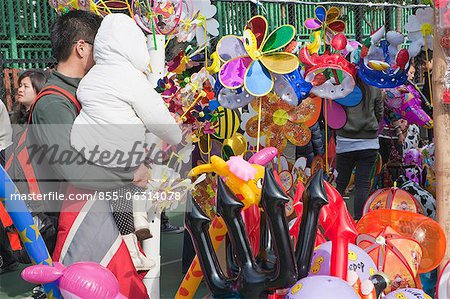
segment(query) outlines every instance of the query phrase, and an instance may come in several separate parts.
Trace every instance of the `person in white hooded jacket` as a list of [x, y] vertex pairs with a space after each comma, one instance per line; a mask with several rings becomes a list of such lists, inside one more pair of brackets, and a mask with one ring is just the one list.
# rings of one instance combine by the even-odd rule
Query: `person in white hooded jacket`
[[[150, 57], [147, 49], [146, 38], [142, 31], [131, 18], [124, 14], [111, 14], [104, 18], [94, 41], [94, 59], [96, 64], [81, 81], [77, 90], [77, 96], [82, 108], [74, 123], [71, 134], [71, 145], [88, 160], [97, 165], [122, 169], [126, 170], [137, 166], [143, 162], [145, 157], [145, 150], [154, 135], [172, 145], [180, 144], [182, 137], [181, 129], [169, 112], [162, 98], [153, 88], [144, 73], [150, 63]], [[134, 185], [130, 185], [104, 193], [106, 198], [112, 199], [113, 214], [120, 231], [129, 249], [137, 270], [146, 270], [152, 266], [150, 261], [145, 259], [137, 248], [137, 239], [151, 238], [146, 216], [145, 201], [141, 200], [130, 201], [130, 193], [135, 194], [146, 190]]]

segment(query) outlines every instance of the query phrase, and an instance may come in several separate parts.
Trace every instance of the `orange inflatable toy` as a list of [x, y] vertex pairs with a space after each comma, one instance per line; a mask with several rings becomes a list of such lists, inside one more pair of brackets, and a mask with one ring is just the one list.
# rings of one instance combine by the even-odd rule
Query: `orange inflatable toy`
[[419, 243], [422, 249], [422, 258], [418, 270], [419, 274], [428, 272], [436, 268], [443, 260], [446, 248], [446, 238], [443, 230], [437, 222], [426, 216], [419, 214], [405, 211], [393, 210], [376, 210], [362, 217], [357, 224], [357, 229], [359, 234], [369, 234], [371, 235], [378, 234], [383, 231], [389, 226], [399, 234], [404, 237], [413, 239]]

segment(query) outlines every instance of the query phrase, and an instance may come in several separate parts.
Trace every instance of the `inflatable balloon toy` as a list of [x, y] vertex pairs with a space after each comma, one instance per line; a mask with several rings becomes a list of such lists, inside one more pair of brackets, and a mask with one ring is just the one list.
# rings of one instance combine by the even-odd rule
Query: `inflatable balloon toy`
[[126, 297], [120, 293], [118, 280], [110, 270], [94, 262], [78, 262], [66, 267], [56, 261], [54, 267], [43, 265], [36, 265], [25, 268], [21, 274], [23, 279], [31, 283], [37, 284], [57, 282], [62, 295], [66, 299], [88, 299], [92, 298], [105, 299], [126, 299]]
[[[199, 258], [203, 273], [207, 273], [205, 281], [213, 297], [242, 297], [256, 298], [269, 291], [281, 288], [288, 288], [297, 281], [297, 272], [295, 258], [290, 243], [284, 205], [287, 201], [287, 197], [275, 180], [271, 171], [266, 169], [261, 199], [261, 203], [267, 216], [275, 252], [277, 257], [275, 271], [264, 271], [258, 266], [251, 252], [250, 245], [246, 235], [243, 220], [241, 214], [244, 204], [238, 200], [231, 190], [226, 186], [222, 179], [219, 178], [217, 200], [218, 212], [226, 224], [229, 238], [235, 253], [235, 262], [239, 269], [238, 273], [230, 273], [230, 278], [226, 277], [221, 270], [208, 233], [209, 220], [192, 198], [185, 216], [185, 225], [192, 238], [196, 252]], [[308, 193], [313, 192], [308, 189]]]
[[450, 261], [448, 262], [447, 262], [442, 271], [439, 277], [437, 285], [436, 299], [443, 299], [450, 298]]
[[363, 216], [373, 211], [383, 209], [389, 209], [405, 211], [410, 211], [410, 212], [423, 214], [424, 213], [422, 205], [417, 201], [415, 197], [406, 191], [396, 187], [391, 187], [389, 188], [379, 189], [373, 192], [367, 199], [363, 209]]
[[[354, 243], [357, 233], [354, 221], [350, 215], [341, 196], [335, 188], [331, 186], [328, 182], [324, 181], [324, 185], [329, 203], [322, 208], [319, 217], [319, 223], [323, 230], [323, 234], [317, 230], [317, 236], [321, 238], [325, 236], [332, 241], [332, 248], [330, 272], [332, 276], [340, 277], [342, 279], [346, 279], [348, 262], [348, 249], [349, 243]], [[301, 231], [303, 216], [303, 206], [300, 201], [304, 189], [300, 181], [297, 186], [296, 194], [294, 200], [293, 206], [297, 214], [297, 218], [290, 230], [290, 234], [294, 237], [294, 244], [296, 244], [297, 254], [302, 251], [298, 248], [301, 235], [296, 233]], [[299, 277], [306, 277], [309, 272], [300, 272], [300, 270], [306, 270], [299, 267]], [[320, 168], [319, 172], [324, 171]]]
[[406, 85], [402, 85], [398, 87], [390, 89], [385, 90], [386, 97], [385, 102], [387, 108], [395, 113], [397, 117], [407, 120], [409, 124], [415, 124], [422, 127], [429, 128], [433, 128], [433, 122], [431, 118], [422, 108], [422, 101], [426, 100], [418, 89], [407, 81]]
[[[241, 199], [245, 210], [254, 205], [259, 203], [264, 174], [264, 166], [257, 164], [251, 164], [240, 157], [236, 157], [226, 162], [217, 156], [211, 156], [211, 163], [198, 166], [191, 170], [190, 175], [195, 176], [205, 173], [210, 173], [214, 172], [223, 178], [228, 187]], [[194, 295], [203, 277], [197, 256], [192, 263], [187, 273], [178, 290], [175, 298], [181, 298], [185, 297], [189, 294]], [[224, 239], [227, 232], [226, 226], [222, 218], [216, 216], [212, 221], [209, 232], [213, 245], [215, 251]], [[274, 157], [278, 153], [273, 149], [267, 149], [255, 154], [253, 160], [258, 163], [264, 163]], [[250, 180], [245, 181], [246, 178]]]
[[403, 288], [405, 289], [400, 289], [390, 293], [383, 298], [386, 299], [432, 299], [432, 297], [431, 297], [422, 290], [421, 289], [409, 288]]
[[345, 281], [341, 279], [331, 276], [325, 276], [319, 275], [304, 278], [298, 281], [295, 285], [291, 287], [287, 294], [285, 298], [288, 299], [334, 299], [338, 298], [355, 299], [361, 299], [357, 294], [353, 288]]
[[[309, 127], [316, 123], [319, 117], [321, 99], [317, 97], [305, 99], [299, 106], [291, 106], [273, 93], [269, 93], [268, 95], [257, 101], [251, 102], [249, 106], [249, 113], [243, 113], [241, 127], [245, 131], [244, 135], [251, 144], [251, 140], [258, 139], [258, 135], [265, 137], [260, 140], [260, 144], [265, 147], [276, 147], [280, 153], [285, 149], [288, 140], [293, 144], [299, 146], [305, 145], [310, 141], [311, 135]], [[257, 114], [261, 103], [261, 115]], [[260, 127], [260, 134], [257, 132]], [[259, 119], [261, 123], [258, 127]]]
[[387, 277], [382, 272], [371, 275], [367, 280], [362, 280], [355, 271], [349, 269], [347, 281], [349, 285], [353, 287], [354, 291], [358, 294], [360, 299], [378, 299], [383, 292], [387, 287], [389, 282]]
[[[361, 281], [369, 280], [369, 277], [377, 272], [377, 268], [371, 257], [361, 248], [353, 244], [349, 244], [348, 251], [348, 270], [355, 271]], [[318, 246], [314, 251], [312, 262], [309, 274], [309, 276], [322, 275], [330, 275], [331, 257], [332, 246], [332, 242], [329, 241]]]
[[[355, 87], [355, 81], [356, 69], [355, 65], [348, 61], [338, 52], [332, 54], [326, 53], [321, 55], [315, 54], [311, 55], [307, 47], [303, 47], [300, 51], [300, 61], [305, 65], [305, 80], [313, 85], [313, 86], [310, 92], [315, 95], [325, 99], [335, 100], [342, 99], [351, 94]], [[355, 106], [362, 100], [352, 96], [350, 106]], [[345, 39], [345, 44], [347, 40], [343, 34], [339, 34], [332, 39]], [[341, 50], [345, 48], [345, 45], [344, 48], [339, 48], [335, 50]], [[344, 100], [341, 104], [345, 104]]]
[[221, 83], [225, 88], [234, 89], [244, 87], [247, 92], [254, 96], [263, 96], [268, 94], [274, 87], [274, 79], [273, 74], [288, 74], [298, 69], [299, 62], [296, 56], [290, 53], [276, 51], [282, 49], [294, 38], [296, 30], [292, 25], [286, 25], [280, 26], [267, 36], [268, 27], [267, 20], [262, 16], [255, 16], [248, 21], [242, 38], [230, 35], [222, 38], [217, 45], [217, 52], [223, 64], [219, 73], [219, 79]]
[[405, 166], [405, 175], [407, 179], [417, 184], [421, 184], [422, 182], [422, 160], [420, 152], [418, 149], [411, 149], [404, 153], [404, 157], [403, 161]]
[[[405, 211], [393, 210], [377, 210], [369, 213], [361, 218], [357, 225], [358, 232], [361, 234], [378, 234], [383, 231], [389, 226], [399, 234], [406, 239], [411, 239], [419, 243], [422, 250], [422, 257], [418, 271], [420, 273], [426, 273], [436, 268], [441, 262], [445, 253], [445, 244], [446, 237], [441, 227], [437, 222], [426, 216], [419, 214]], [[406, 256], [411, 256], [409, 251]]]
[[[35, 264], [52, 266], [53, 262], [45, 243], [34, 220], [27, 207], [24, 200], [17, 200], [21, 198], [16, 187], [7, 173], [4, 168], [0, 165], [0, 199], [11, 218], [15, 227], [31, 261]], [[48, 297], [53, 296], [53, 298], [62, 298], [61, 294], [56, 283], [51, 282], [45, 283], [44, 281], [43, 288]]]
[[401, 235], [388, 225], [385, 229], [377, 233], [363, 233], [358, 236], [357, 241], [357, 245], [365, 250], [375, 262], [379, 270], [386, 274], [389, 278], [390, 283], [385, 292], [388, 293], [401, 288], [420, 286], [420, 281], [418, 275], [419, 266], [422, 260], [422, 249], [418, 242], [411, 238], [405, 237]]
[[237, 109], [243, 107], [247, 105], [255, 99], [255, 97], [247, 92], [242, 86], [236, 89], [231, 89], [225, 88], [220, 82], [220, 80], [216, 80], [214, 89], [215, 95], [219, 102], [222, 107], [229, 109]]
[[410, 194], [414, 196], [421, 205], [425, 215], [436, 221], [436, 201], [432, 194], [426, 190], [416, 183], [412, 181], [404, 179], [404, 183], [400, 185], [401, 189], [406, 191]]
[[409, 126], [407, 132], [406, 138], [403, 142], [403, 153], [405, 153], [409, 151], [410, 150], [417, 149], [419, 148], [420, 136], [420, 130], [418, 126], [414, 124], [410, 125]]
[[394, 88], [406, 83], [408, 75], [408, 71], [410, 66], [410, 59], [414, 57], [409, 54], [408, 50], [404, 49], [399, 50], [400, 45], [404, 43], [404, 35], [395, 31], [390, 31], [386, 33], [383, 25], [370, 36], [364, 43], [360, 51], [358, 75], [366, 84], [380, 88]]

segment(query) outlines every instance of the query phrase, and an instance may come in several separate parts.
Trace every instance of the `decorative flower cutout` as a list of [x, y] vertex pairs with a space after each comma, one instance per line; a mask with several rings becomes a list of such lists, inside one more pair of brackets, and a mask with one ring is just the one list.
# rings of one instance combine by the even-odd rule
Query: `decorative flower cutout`
[[[311, 121], [315, 118], [314, 123], [318, 120], [317, 110], [320, 109], [320, 98], [309, 98], [305, 100], [298, 106], [292, 106], [282, 100], [274, 94], [270, 93], [262, 99], [261, 108], [261, 135], [266, 136], [264, 147], [276, 147], [280, 153], [285, 149], [288, 140], [295, 145], [300, 146], [304, 146], [310, 141], [311, 133], [306, 122]], [[253, 138], [257, 138], [258, 132], [258, 116], [257, 114], [248, 119], [243, 118], [243, 127], [248, 135]], [[253, 111], [258, 111], [259, 101], [255, 100], [251, 104]]]
[[278, 74], [286, 74], [298, 69], [299, 62], [296, 56], [290, 53], [282, 52], [275, 52], [285, 47], [294, 38], [296, 30], [293, 26], [289, 25], [280, 26], [267, 37], [267, 20], [262, 16], [254, 16], [247, 24], [244, 30], [243, 38], [229, 35], [222, 38], [217, 45], [217, 52], [221, 60], [226, 63], [221, 68], [219, 75], [219, 80], [224, 87], [231, 89], [236, 89], [244, 86], [248, 93], [255, 96], [263, 96], [268, 94], [272, 90], [274, 83], [272, 72]]
[[206, 42], [207, 33], [213, 36], [219, 36], [219, 25], [218, 21], [213, 18], [217, 11], [217, 7], [211, 4], [210, 0], [203, 0], [201, 1], [194, 1], [194, 10], [198, 10], [198, 14], [197, 19], [199, 22], [195, 30], [196, 39], [199, 46], [204, 45]]
[[414, 15], [409, 16], [408, 22], [406, 23], [405, 28], [408, 33], [408, 37], [412, 42], [409, 48], [410, 56], [414, 57], [421, 51], [422, 47], [427, 48], [433, 51], [433, 38], [434, 16], [434, 10], [430, 7], [425, 8], [419, 8]]
[[331, 40], [336, 34], [344, 32], [346, 27], [344, 22], [342, 20], [338, 20], [341, 14], [340, 11], [337, 7], [332, 7], [327, 10], [322, 6], [317, 6], [315, 9], [315, 18], [311, 18], [307, 19], [304, 23], [305, 27], [311, 30], [316, 30], [320, 28], [325, 31], [326, 42], [330, 44]]

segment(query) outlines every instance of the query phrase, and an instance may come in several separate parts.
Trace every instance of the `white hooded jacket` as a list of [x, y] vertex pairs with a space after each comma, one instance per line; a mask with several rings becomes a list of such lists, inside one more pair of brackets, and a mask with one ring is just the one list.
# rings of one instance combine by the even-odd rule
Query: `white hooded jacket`
[[77, 98], [82, 106], [81, 112], [75, 121], [71, 134], [71, 145], [93, 163], [106, 167], [120, 167], [135, 166], [142, 162], [143, 157], [135, 154], [143, 151], [146, 130], [172, 145], [181, 143], [181, 130], [168, 110], [159, 94], [153, 89], [143, 72], [145, 71], [150, 62], [145, 36], [133, 20], [124, 14], [112, 14], [105, 17], [96, 36], [94, 44], [94, 59], [96, 64], [80, 82], [77, 92]]

